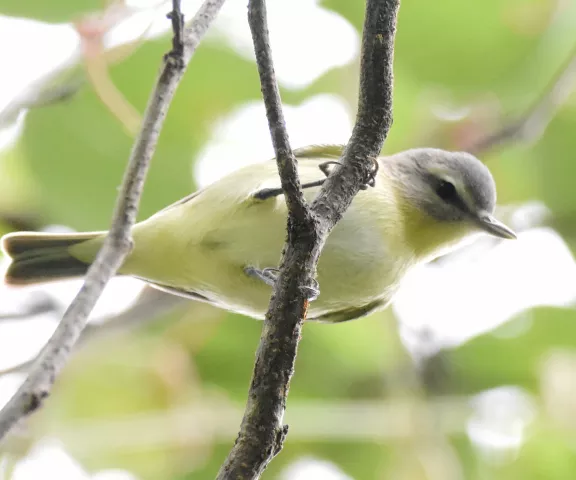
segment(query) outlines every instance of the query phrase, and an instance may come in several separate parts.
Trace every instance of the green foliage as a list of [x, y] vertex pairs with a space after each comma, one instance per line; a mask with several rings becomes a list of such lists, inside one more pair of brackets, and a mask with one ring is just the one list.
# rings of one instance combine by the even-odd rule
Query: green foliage
[[[445, 99], [456, 105], [473, 105], [471, 115], [478, 114], [480, 131], [491, 131], [526, 108], [538, 96], [576, 39], [573, 30], [576, 10], [568, 4], [551, 25], [557, 2], [545, 0], [493, 0], [481, 2], [410, 0], [402, 3], [396, 50], [395, 123], [384, 150], [389, 152], [421, 145], [455, 148], [460, 140], [460, 128], [468, 121], [448, 122], [430, 114]], [[165, 413], [200, 400], [244, 405], [261, 323], [191, 305], [188, 314], [173, 316], [128, 336], [94, 343], [77, 355], [58, 384], [57, 393], [35, 423], [39, 430], [73, 428], [82, 422], [105, 423], [152, 411]], [[16, 212], [80, 230], [107, 229], [116, 193], [133, 141], [88, 85], [79, 92], [67, 102], [30, 111], [22, 139], [12, 151], [3, 153], [0, 168], [0, 212]], [[421, 398], [413, 388], [413, 368], [399, 342], [392, 313], [386, 312], [365, 320], [337, 325], [306, 324], [289, 402], [386, 401], [396, 398]], [[217, 120], [243, 103], [261, 98], [255, 65], [213, 40], [201, 45], [171, 106], [145, 190], [139, 218], [146, 217], [195, 189], [191, 166]], [[462, 397], [503, 385], [519, 385], [539, 398], [541, 363], [555, 347], [571, 351], [576, 345], [576, 317], [571, 309], [537, 308], [501, 328], [505, 329], [529, 316], [529, 328], [516, 336], [502, 336], [499, 331], [484, 334], [445, 354], [445, 392]], [[510, 145], [486, 157], [498, 183], [501, 203], [542, 200], [551, 208], [560, 231], [571, 246], [576, 244], [575, 134], [576, 110], [573, 98], [564, 105], [543, 136], [533, 145]], [[234, 438], [201, 444], [179, 439], [175, 432], [172, 442], [106, 450], [100, 437], [65, 445], [85, 466], [95, 470], [110, 467], [128, 467], [144, 480], [163, 479], [195, 480], [213, 477]], [[492, 467], [477, 456], [464, 435], [464, 424], [447, 439], [468, 479], [566, 479], [574, 477], [574, 430], [566, 432], [547, 424], [545, 417], [515, 461]], [[401, 454], [410, 460], [419, 458], [417, 441], [394, 435], [386, 438], [295, 439], [289, 436], [286, 447], [263, 478], [274, 479], [285, 466], [302, 456], [315, 456], [334, 462], [356, 480], [395, 478], [395, 461]], [[112, 78], [125, 97], [142, 113], [162, 56], [170, 46], [167, 37], [142, 45], [135, 54], [111, 69]], [[319, 93], [334, 93], [346, 100], [352, 113], [355, 109], [358, 62], [329, 71], [304, 90], [282, 89], [284, 101], [297, 104]], [[1, 14], [28, 16], [46, 21], [66, 21], [89, 9], [98, 10], [102, 2], [0, 0]], [[347, 18], [359, 31], [362, 25], [364, 1], [326, 0], [323, 5]]]

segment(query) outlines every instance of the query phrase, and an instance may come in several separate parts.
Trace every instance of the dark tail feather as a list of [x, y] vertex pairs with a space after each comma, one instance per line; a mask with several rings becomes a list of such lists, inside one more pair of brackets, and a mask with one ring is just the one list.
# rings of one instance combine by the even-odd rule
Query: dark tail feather
[[3, 236], [2, 241], [2, 247], [5, 253], [13, 259], [5, 274], [5, 283], [11, 285], [23, 285], [39, 283], [55, 280], [83, 276], [87, 271], [89, 264], [82, 262], [71, 255], [69, 249], [72, 246], [95, 237], [98, 233], [78, 234], [52, 234], [20, 232]]

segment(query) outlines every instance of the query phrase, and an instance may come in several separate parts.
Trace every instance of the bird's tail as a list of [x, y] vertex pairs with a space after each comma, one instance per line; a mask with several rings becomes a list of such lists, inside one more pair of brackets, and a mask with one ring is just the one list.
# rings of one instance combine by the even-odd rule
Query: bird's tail
[[90, 263], [82, 261], [71, 253], [71, 247], [103, 235], [102, 232], [63, 234], [18, 232], [6, 235], [2, 239], [2, 249], [12, 260], [5, 274], [5, 283], [11, 285], [26, 285], [82, 276], [86, 273]]

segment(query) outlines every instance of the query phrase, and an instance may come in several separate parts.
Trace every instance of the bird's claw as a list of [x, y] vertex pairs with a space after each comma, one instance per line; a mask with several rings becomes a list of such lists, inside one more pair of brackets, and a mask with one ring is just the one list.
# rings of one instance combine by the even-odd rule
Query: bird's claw
[[319, 164], [319, 168], [326, 177], [327, 177], [331, 174], [330, 173], [329, 167], [332, 165], [341, 165], [341, 163], [337, 161], [327, 161]]
[[300, 288], [306, 296], [307, 300], [311, 302], [317, 299], [320, 294], [319, 284], [317, 280], [313, 279], [312, 278], [311, 284], [312, 282], [312, 285], [306, 286], [301, 286]]
[[[369, 172], [367, 180], [360, 187], [361, 190], [365, 190], [369, 187], [375, 187], [376, 177], [379, 170], [379, 164], [377, 160], [373, 158], [373, 166], [370, 172]], [[336, 161], [327, 161], [319, 164], [319, 168], [326, 177], [328, 177], [330, 173], [329, 167], [332, 165], [341, 165], [341, 163]]]
[[262, 281], [268, 285], [273, 287], [275, 285], [279, 270], [275, 268], [266, 268], [261, 270], [251, 266], [244, 267], [245, 274], [250, 277], [258, 279]]
[[[251, 266], [244, 267], [244, 273], [250, 277], [263, 281], [266, 284], [273, 287], [275, 286], [279, 272], [279, 269], [275, 268], [265, 268], [261, 270]], [[308, 301], [313, 301], [317, 299], [320, 293], [318, 282], [313, 278], [310, 286], [301, 286], [300, 288], [306, 296]]]
[[373, 159], [373, 165], [371, 170], [368, 175], [368, 177], [366, 181], [360, 188], [361, 190], [365, 190], [369, 187], [375, 187], [376, 177], [380, 167], [378, 161], [375, 159]]
[[269, 285], [274, 286], [277, 280], [277, 278], [279, 274], [279, 269], [275, 268], [264, 268], [261, 272], [265, 282]]

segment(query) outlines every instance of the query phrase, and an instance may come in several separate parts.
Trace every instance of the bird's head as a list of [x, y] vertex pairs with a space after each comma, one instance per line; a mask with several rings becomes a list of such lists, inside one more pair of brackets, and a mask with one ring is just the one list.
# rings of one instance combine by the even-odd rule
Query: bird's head
[[494, 180], [488, 168], [473, 155], [462, 152], [452, 152], [429, 148], [409, 150], [390, 157], [385, 168], [394, 181], [395, 189], [400, 198], [409, 229], [415, 243], [430, 243], [432, 248], [437, 244], [447, 243], [472, 233], [482, 231], [500, 238], [513, 239], [517, 237], [512, 230], [494, 217], [494, 211], [496, 203], [496, 189]]

